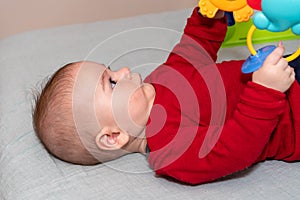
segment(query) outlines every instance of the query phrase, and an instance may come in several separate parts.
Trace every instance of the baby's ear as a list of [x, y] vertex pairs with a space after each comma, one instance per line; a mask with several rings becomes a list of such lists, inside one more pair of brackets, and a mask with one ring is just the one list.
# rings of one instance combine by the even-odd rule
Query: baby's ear
[[129, 142], [129, 135], [125, 132], [122, 131], [114, 132], [108, 129], [102, 129], [97, 135], [95, 139], [95, 141], [98, 147], [99, 148], [103, 150], [116, 150], [120, 149]]

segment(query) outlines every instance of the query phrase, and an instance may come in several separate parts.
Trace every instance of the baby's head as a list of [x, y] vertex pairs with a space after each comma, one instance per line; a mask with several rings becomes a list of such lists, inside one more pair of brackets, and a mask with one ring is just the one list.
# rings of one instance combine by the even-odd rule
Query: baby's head
[[36, 103], [33, 114], [33, 125], [38, 136], [48, 151], [64, 161], [79, 164], [89, 165], [112, 160], [131, 152], [143, 152], [146, 144], [144, 136], [144, 128], [149, 116], [155, 93], [153, 87], [149, 84], [143, 84], [139, 75], [130, 72], [129, 68], [123, 68], [117, 71], [113, 71], [101, 64], [86, 61], [73, 63], [66, 65], [57, 71], [48, 81], [40, 94], [36, 97]]

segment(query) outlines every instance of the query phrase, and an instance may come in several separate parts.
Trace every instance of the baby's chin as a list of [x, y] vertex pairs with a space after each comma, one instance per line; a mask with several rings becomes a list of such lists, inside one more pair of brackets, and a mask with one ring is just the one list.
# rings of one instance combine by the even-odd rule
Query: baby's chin
[[142, 80], [141, 75], [138, 73], [132, 73], [132, 82], [133, 80], [135, 84], [140, 85], [143, 83]]

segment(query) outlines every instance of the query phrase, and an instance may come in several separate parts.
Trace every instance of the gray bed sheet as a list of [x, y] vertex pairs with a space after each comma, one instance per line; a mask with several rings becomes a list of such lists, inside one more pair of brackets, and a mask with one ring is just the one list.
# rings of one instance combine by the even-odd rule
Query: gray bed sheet
[[[24, 33], [5, 38], [0, 41], [0, 132], [0, 199], [7, 200], [84, 199], [154, 199], [158, 200], [195, 199], [217, 200], [222, 199], [264, 200], [268, 199], [279, 200], [300, 199], [300, 163], [287, 163], [276, 161], [269, 161], [255, 165], [249, 169], [216, 182], [197, 186], [188, 186], [157, 177], [149, 167], [145, 157], [138, 154], [133, 154], [109, 163], [93, 166], [84, 166], [68, 164], [57, 159], [48, 154], [34, 134], [31, 122], [32, 93], [38, 90], [45, 77], [50, 75], [61, 66], [67, 63], [80, 60], [90, 60], [110, 65], [112, 69], [128, 66], [145, 76], [166, 59], [167, 55], [179, 38], [184, 26], [186, 18], [190, 15], [191, 9], [177, 11], [151, 14], [116, 20], [66, 26]], [[245, 59], [249, 54], [246, 47], [236, 47], [228, 49], [222, 49], [219, 56], [219, 60], [234, 59]], [[298, 41], [291, 41], [285, 43], [289, 52], [295, 50]]]

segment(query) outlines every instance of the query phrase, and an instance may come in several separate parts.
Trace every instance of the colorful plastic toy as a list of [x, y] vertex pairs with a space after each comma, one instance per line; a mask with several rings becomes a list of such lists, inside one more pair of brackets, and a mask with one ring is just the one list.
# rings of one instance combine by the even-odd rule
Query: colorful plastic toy
[[[258, 2], [261, 2], [261, 7], [262, 11], [255, 14], [253, 19], [254, 25], [250, 29], [247, 36], [247, 44], [250, 51], [252, 55], [247, 59], [242, 67], [242, 73], [249, 73], [255, 71], [260, 68], [263, 63], [265, 58], [275, 49], [275, 46], [268, 46], [261, 49], [256, 52], [252, 44], [252, 37], [254, 32], [256, 28], [263, 29], [273, 32], [280, 32], [285, 31], [291, 28], [292, 32], [295, 34], [300, 34], [300, 0], [284, 0], [286, 1], [278, 0], [257, 0], [259, 1], [252, 0], [248, 0], [249, 5], [254, 5], [257, 9], [258, 5]], [[300, 55], [300, 46], [297, 51], [293, 54], [291, 56], [287, 57], [287, 61], [292, 61]]]
[[253, 20], [254, 25], [259, 29], [264, 29], [268, 30], [272, 32], [279, 32], [284, 31], [290, 28], [296, 35], [300, 34], [300, 0], [261, 0], [261, 4], [262, 12], [259, 12], [254, 15]]
[[247, 4], [247, 0], [200, 0], [199, 2], [200, 12], [201, 14], [210, 18], [214, 17], [218, 10], [221, 10], [229, 12], [233, 12], [234, 18], [236, 22], [248, 21], [253, 14], [253, 9]]

